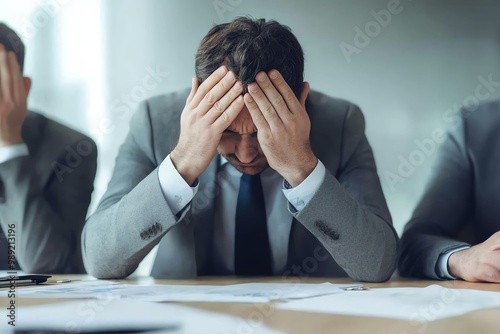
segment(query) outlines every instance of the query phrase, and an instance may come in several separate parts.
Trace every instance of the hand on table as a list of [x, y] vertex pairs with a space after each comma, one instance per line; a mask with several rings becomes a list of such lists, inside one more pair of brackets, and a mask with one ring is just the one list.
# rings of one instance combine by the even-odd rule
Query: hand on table
[[493, 282], [500, 283], [500, 232], [497, 232], [485, 241], [470, 248], [453, 253], [448, 260], [448, 266], [450, 274], [454, 276], [470, 282]]
[[186, 104], [181, 116], [181, 129], [178, 143], [170, 155], [172, 162], [179, 173], [189, 185], [193, 184], [197, 177], [207, 168], [217, 151], [217, 147], [221, 139], [222, 134], [238, 115], [244, 106], [242, 95], [243, 86], [232, 72], [228, 72], [226, 67], [222, 66], [208, 77], [198, 88], [198, 79], [193, 79], [191, 92], [187, 99]]
[[0, 43], [0, 146], [8, 146], [18, 144], [23, 142], [21, 131], [27, 110], [27, 98], [28, 92], [21, 71], [20, 67], [15, 56], [14, 52], [7, 52], [4, 46]]
[[294, 187], [298, 185], [309, 176], [316, 166], [318, 161], [311, 149], [309, 138], [311, 124], [305, 108], [305, 102], [310, 89], [309, 84], [304, 82], [299, 102], [292, 90], [277, 70], [271, 70], [268, 75], [264, 72], [257, 73], [256, 81], [248, 86], [248, 92], [243, 98], [257, 129], [257, 137], [263, 152], [266, 157], [270, 167], [274, 169]]

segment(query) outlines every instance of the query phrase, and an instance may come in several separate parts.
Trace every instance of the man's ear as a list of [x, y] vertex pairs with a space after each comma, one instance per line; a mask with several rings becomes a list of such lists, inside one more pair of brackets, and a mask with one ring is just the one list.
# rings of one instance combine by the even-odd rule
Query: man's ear
[[27, 77], [23, 77], [24, 82], [25, 86], [25, 88], [28, 95], [29, 93], [32, 85], [32, 81], [31, 78]]
[[300, 97], [300, 102], [303, 107], [305, 107], [305, 103], [308, 95], [310, 91], [310, 86], [308, 82], [304, 81], [302, 87], [302, 89]]

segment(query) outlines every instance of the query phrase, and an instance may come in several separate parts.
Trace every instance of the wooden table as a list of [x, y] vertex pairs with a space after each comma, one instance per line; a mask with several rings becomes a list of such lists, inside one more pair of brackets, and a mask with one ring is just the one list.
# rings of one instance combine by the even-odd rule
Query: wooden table
[[[484, 334], [489, 333], [496, 334], [500, 333], [500, 309], [479, 311], [456, 317], [431, 322], [419, 323], [404, 320], [314, 313], [280, 310], [273, 307], [274, 303], [262, 304], [204, 303], [181, 303], [186, 305], [206, 310], [228, 314], [240, 317], [244, 321], [248, 321], [261, 314], [265, 324], [270, 327], [288, 333], [345, 333], [354, 334], [358, 333], [389, 334], [431, 334], [436, 333], [465, 334]], [[425, 287], [431, 284], [437, 284], [449, 288], [465, 288], [500, 292], [500, 284], [474, 283], [469, 283], [461, 281], [435, 281], [411, 280], [400, 278], [394, 278], [387, 283], [364, 283], [364, 286], [371, 288], [388, 287]], [[194, 280], [155, 280], [151, 278], [141, 278], [133, 280], [118, 280], [117, 282], [134, 284], [139, 283], [221, 285], [254, 282], [283, 282], [282, 278], [269, 278], [247, 279], [231, 277], [207, 277]], [[16, 303], [19, 311], [26, 306], [61, 302], [61, 300], [53, 299], [31, 299], [18, 297]], [[325, 282], [338, 283], [353, 283], [347, 279], [323, 279], [301, 278], [302, 283], [321, 283]], [[63, 275], [54, 277], [54, 279], [69, 279], [73, 280], [90, 279], [90, 276], [80, 275]], [[3, 310], [8, 302], [7, 298], [0, 298], [0, 304]]]

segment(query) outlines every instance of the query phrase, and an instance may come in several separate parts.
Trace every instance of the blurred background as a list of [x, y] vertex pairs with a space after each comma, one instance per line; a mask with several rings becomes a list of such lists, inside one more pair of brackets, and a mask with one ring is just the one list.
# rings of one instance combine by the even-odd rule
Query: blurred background
[[500, 0], [379, 0], [354, 1], [342, 0], [119, 0], [0, 0], [0, 20], [17, 30], [27, 47], [25, 74], [33, 79], [29, 107], [89, 135], [97, 142], [99, 150], [99, 166], [90, 214], [105, 191], [113, 169], [116, 153], [128, 130], [128, 122], [138, 103], [151, 96], [187, 88], [194, 73], [194, 55], [201, 39], [213, 25], [230, 21], [236, 16], [250, 15], [256, 18], [274, 19], [289, 26], [302, 44], [305, 54], [305, 77], [313, 89], [354, 102], [364, 111], [367, 123], [367, 134], [373, 148], [382, 184], [397, 230], [401, 231], [420, 197], [432, 168], [438, 143], [432, 137], [449, 126], [451, 117], [463, 104], [473, 109], [478, 103], [500, 98]]

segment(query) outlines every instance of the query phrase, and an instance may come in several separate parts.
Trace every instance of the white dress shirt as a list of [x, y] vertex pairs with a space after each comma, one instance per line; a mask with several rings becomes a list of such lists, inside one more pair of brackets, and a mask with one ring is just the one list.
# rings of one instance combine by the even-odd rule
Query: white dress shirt
[[0, 163], [3, 163], [18, 157], [23, 156], [29, 155], [29, 151], [27, 145], [23, 143], [19, 144], [9, 146], [1, 147], [0, 148]]
[[448, 262], [449, 258], [453, 253], [466, 249], [470, 248], [470, 246], [461, 246], [459, 247], [451, 250], [444, 254], [441, 254], [438, 259], [438, 271], [437, 275], [441, 278], [446, 279], [452, 279], [454, 280], [458, 278], [456, 277], [455, 277], [449, 273], [448, 268]]
[[[261, 180], [264, 193], [269, 240], [272, 257], [272, 267], [275, 274], [281, 273], [287, 263], [289, 235], [293, 218], [292, 213], [287, 209], [289, 201], [297, 211], [302, 210], [312, 198], [323, 182], [326, 173], [324, 165], [318, 159], [318, 164], [310, 175], [299, 185], [291, 189], [285, 189], [283, 185], [283, 177], [272, 169], [268, 168], [261, 173]], [[220, 178], [220, 192], [216, 199], [212, 257], [213, 263], [217, 272], [230, 274], [234, 273], [235, 220], [237, 200], [242, 173], [238, 171], [221, 156], [221, 163], [220, 170], [225, 172], [228, 177]], [[177, 215], [182, 210], [188, 206], [198, 190], [199, 182], [193, 187], [188, 185], [175, 168], [169, 156], [160, 164], [158, 175], [160, 184], [166, 200], [173, 213]], [[186, 209], [181, 216], [185, 215]]]

